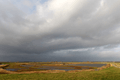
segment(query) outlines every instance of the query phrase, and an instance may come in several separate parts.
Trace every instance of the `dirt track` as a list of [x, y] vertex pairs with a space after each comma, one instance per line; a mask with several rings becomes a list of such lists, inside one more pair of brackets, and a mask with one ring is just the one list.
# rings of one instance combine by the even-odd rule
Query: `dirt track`
[[111, 65], [117, 68], [120, 68], [120, 67], [116, 66], [118, 65], [113, 64]]

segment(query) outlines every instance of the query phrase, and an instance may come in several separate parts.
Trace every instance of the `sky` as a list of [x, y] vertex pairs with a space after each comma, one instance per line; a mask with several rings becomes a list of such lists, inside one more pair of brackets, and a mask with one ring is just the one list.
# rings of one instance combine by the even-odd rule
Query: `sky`
[[44, 62], [51, 61], [120, 61], [120, 1], [118, 0], [0, 0], [0, 61], [40, 61]]

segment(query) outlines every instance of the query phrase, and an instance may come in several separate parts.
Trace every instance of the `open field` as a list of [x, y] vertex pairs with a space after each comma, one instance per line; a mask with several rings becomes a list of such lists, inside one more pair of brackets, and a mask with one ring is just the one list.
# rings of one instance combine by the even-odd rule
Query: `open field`
[[[56, 73], [39, 73], [23, 74], [0, 74], [0, 80], [120, 80], [120, 68], [115, 67], [111, 66], [112, 67], [107, 68], [97, 71], [83, 71], [85, 70], [78, 72], [80, 71], [75, 71], [69, 72], [71, 71]], [[28, 63], [8, 63], [12, 65], [10, 66], [16, 68], [21, 66], [15, 66], [15, 64], [19, 65], [20, 64], [33, 64], [35, 65], [36, 63], [36, 67], [38, 64], [44, 65], [47, 65], [48, 63], [45, 63], [45, 62], [41, 64], [41, 62], [36, 62], [38, 63], [32, 62]], [[116, 64], [114, 65], [119, 66], [120, 63], [110, 62], [92, 62], [91, 64], [95, 63], [98, 64]], [[78, 64], [80, 63], [83, 64], [83, 63], [87, 64], [91, 62], [64, 62], [64, 66], [66, 64], [77, 63], [75, 64], [79, 63]], [[59, 63], [51, 62], [53, 63], [49, 63], [49, 65], [49, 66], [53, 66], [53, 64], [58, 65], [58, 66], [63, 64], [61, 63], [57, 62]]]

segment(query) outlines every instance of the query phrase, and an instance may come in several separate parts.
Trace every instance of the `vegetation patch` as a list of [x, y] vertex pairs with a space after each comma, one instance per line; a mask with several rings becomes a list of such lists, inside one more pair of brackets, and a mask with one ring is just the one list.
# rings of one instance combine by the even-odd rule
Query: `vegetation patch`
[[[65, 64], [69, 64], [67, 63], [64, 64], [66, 65], [58, 65], [58, 63], [54, 64], [56, 63], [49, 63], [47, 66], [47, 63], [41, 63], [37, 62], [39, 63], [9, 63], [9, 66], [8, 66], [3, 69], [2, 71], [1, 69], [1, 73], [12, 74], [17, 73], [15, 74], [29, 73], [52, 73], [67, 72], [71, 72], [69, 73], [74, 72], [89, 71], [95, 71], [95, 69], [101, 70], [107, 68], [111, 66], [109, 65], [107, 65], [100, 68], [94, 67], [85, 66], [81, 66], [67, 65]], [[64, 70], [53, 70], [39, 69], [44, 67], [46, 68], [47, 67], [55, 67], [57, 69], [62, 69]], [[15, 71], [11, 71], [3, 70], [5, 69], [12, 69], [12, 68], [16, 69], [19, 68], [21, 69]], [[72, 69], [74, 70], [65, 71], [64, 69]], [[24, 67], [26, 66], [32, 66], [30, 67]], [[23, 65], [25, 66], [22, 66]]]

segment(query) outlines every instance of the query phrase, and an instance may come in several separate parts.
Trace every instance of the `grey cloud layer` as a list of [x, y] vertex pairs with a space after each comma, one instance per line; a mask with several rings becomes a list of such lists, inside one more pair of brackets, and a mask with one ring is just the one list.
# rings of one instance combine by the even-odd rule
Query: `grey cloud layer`
[[[97, 47], [108, 45], [108, 46], [103, 48], [109, 48], [109, 44], [110, 45], [114, 47], [120, 43], [120, 27], [119, 29], [120, 22], [120, 18], [119, 13], [120, 15], [119, 7], [120, 7], [119, 3], [120, 1], [116, 0], [89, 0], [91, 1], [85, 0], [79, 0], [73, 1], [75, 0], [69, 0], [69, 2], [66, 0], [49, 0], [49, 1], [43, 4], [35, 4], [36, 6], [35, 12], [30, 14], [25, 14], [28, 12], [23, 12], [26, 10], [20, 10], [20, 7], [16, 7], [12, 2], [6, 2], [4, 1], [0, 2], [0, 54], [4, 54], [8, 55], [13, 54], [44, 54], [48, 53], [50, 55], [55, 55], [55, 52], [58, 51], [72, 49], [79, 49]], [[83, 56], [89, 59], [92, 59], [92, 55], [87, 51], [80, 54], [78, 54], [73, 57], [75, 57], [85, 55]], [[98, 57], [98, 53], [103, 55], [101, 57], [105, 55], [101, 53], [103, 51], [96, 52], [97, 54], [93, 57]], [[69, 52], [66, 54], [74, 54], [76, 53], [74, 52]], [[58, 54], [65, 56], [65, 54]], [[81, 53], [80, 51], [76, 52], [77, 53]], [[91, 51], [92, 54], [95, 51]], [[62, 59], [62, 57], [60, 58], [58, 59]], [[83, 60], [82, 58], [81, 56], [81, 60]], [[94, 49], [98, 50], [97, 48]], [[70, 57], [69, 56], [68, 61]]]

